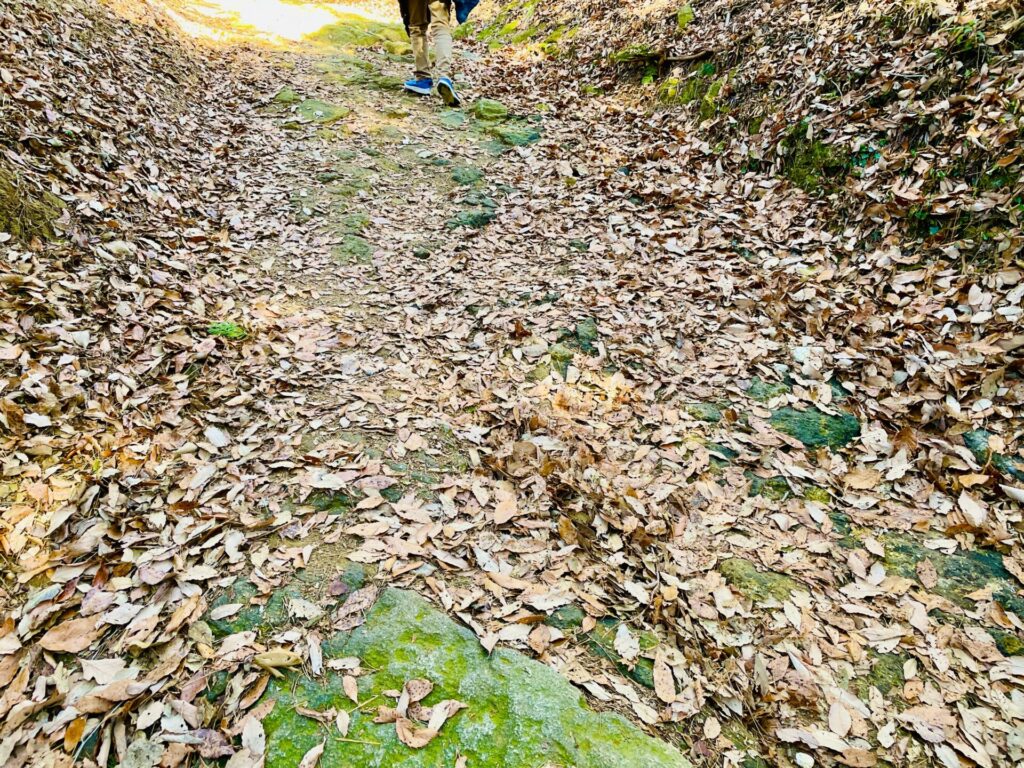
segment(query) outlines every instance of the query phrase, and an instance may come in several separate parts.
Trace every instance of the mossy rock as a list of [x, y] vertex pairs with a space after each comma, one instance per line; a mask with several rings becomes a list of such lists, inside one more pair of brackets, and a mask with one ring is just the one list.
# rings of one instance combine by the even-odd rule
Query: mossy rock
[[481, 98], [474, 103], [473, 108], [473, 115], [479, 119], [490, 121], [503, 120], [509, 116], [509, 111], [507, 107], [499, 101], [485, 98]]
[[496, 219], [496, 213], [491, 210], [461, 210], [454, 217], [447, 222], [447, 227], [451, 229], [466, 228], [481, 229], [491, 223]]
[[[428, 679], [435, 685], [423, 703], [427, 706], [452, 698], [468, 705], [445, 724], [437, 738], [421, 749], [413, 750], [398, 741], [394, 724], [374, 724], [374, 709], [358, 711], [344, 693], [340, 676], [330, 671], [320, 681], [289, 673], [285, 679], [271, 681], [262, 699], [277, 702], [263, 723], [267, 735], [266, 768], [294, 768], [310, 748], [327, 741], [319, 764], [325, 768], [410, 768], [454, 765], [460, 756], [468, 757], [469, 765], [538, 768], [545, 766], [585, 766], [593, 768], [688, 766], [688, 762], [674, 747], [645, 735], [619, 715], [590, 711], [579, 691], [552, 669], [515, 652], [499, 648], [488, 656], [473, 633], [450, 619], [415, 593], [388, 589], [368, 613], [364, 624], [350, 633], [337, 635], [324, 644], [325, 657], [360, 657], [366, 672], [358, 678], [360, 702], [387, 703], [384, 690], [400, 690], [409, 679]], [[298, 705], [316, 710], [343, 709], [351, 713], [348, 741], [342, 741], [336, 729], [324, 729], [317, 721], [295, 713]]]
[[472, 185], [478, 183], [484, 178], [484, 174], [482, 170], [474, 166], [458, 166], [452, 170], [452, 178], [458, 185]]
[[575, 353], [571, 348], [562, 343], [556, 343], [550, 347], [548, 351], [552, 364], [559, 372], [564, 379], [566, 377], [569, 365], [572, 363]]
[[498, 206], [497, 202], [486, 194], [476, 190], [471, 190], [466, 193], [466, 195], [461, 202], [466, 205], [475, 206], [479, 206], [490, 209], [496, 209]]
[[316, 99], [304, 99], [295, 108], [293, 113], [304, 122], [311, 122], [323, 125], [335, 123], [351, 114], [351, 110], [345, 107], [332, 104]]
[[510, 146], [522, 147], [541, 140], [541, 133], [535, 129], [525, 126], [503, 125], [490, 127], [489, 132], [505, 145]]
[[333, 253], [333, 258], [341, 264], [368, 263], [371, 259], [373, 250], [371, 245], [366, 239], [354, 234], [346, 234], [341, 243], [334, 246]]
[[[615, 636], [621, 622], [613, 618], [601, 618], [593, 630], [586, 635], [588, 647], [596, 654], [613, 662], [620, 673], [646, 688], [653, 689], [653, 660], [643, 657], [638, 658], [632, 666], [623, 663], [614, 647]], [[632, 630], [637, 638], [642, 652], [652, 651], [660, 642], [653, 632]]]
[[987, 632], [993, 639], [999, 651], [1006, 657], [1020, 656], [1024, 655], [1024, 640], [1020, 635], [1004, 630], [996, 628], [987, 628]]
[[771, 425], [781, 432], [795, 438], [809, 448], [827, 447], [837, 449], [847, 445], [861, 434], [861, 426], [859, 420], [850, 413], [842, 413], [835, 415], [826, 414], [815, 407], [802, 411], [787, 407], [775, 411], [770, 420]]
[[787, 599], [796, 591], [807, 591], [797, 581], [783, 574], [767, 571], [759, 571], [754, 563], [742, 558], [731, 558], [718, 563], [718, 570], [730, 585], [743, 595], [755, 601], [766, 601], [772, 599], [782, 602]]
[[927, 559], [935, 568], [938, 578], [937, 584], [931, 591], [966, 609], [972, 609], [976, 602], [967, 595], [991, 587], [993, 600], [1006, 609], [1024, 618], [1024, 599], [1018, 593], [1022, 587], [1004, 566], [1002, 556], [994, 550], [982, 548], [948, 554], [924, 546], [923, 539], [902, 533], [889, 533], [880, 537], [885, 549], [884, 563], [887, 573], [917, 580], [917, 565]]
[[292, 586], [276, 590], [263, 605], [251, 602], [258, 594], [257, 587], [249, 581], [239, 580], [213, 601], [210, 607], [211, 611], [225, 604], [241, 603], [242, 607], [238, 612], [224, 619], [204, 619], [216, 638], [244, 631], [268, 632], [289, 622], [287, 607], [287, 599], [300, 597], [298, 590]]
[[780, 382], [767, 382], [757, 377], [755, 377], [746, 391], [748, 397], [759, 402], [768, 402], [776, 398], [791, 392], [791, 388], [788, 384]]
[[0, 232], [6, 232], [16, 239], [26, 241], [36, 237], [46, 240], [54, 240], [57, 234], [53, 224], [64, 212], [64, 203], [58, 197], [47, 191], [30, 190], [27, 185], [20, 183], [15, 173], [0, 165]]
[[203, 694], [207, 701], [214, 702], [218, 700], [226, 691], [232, 674], [227, 670], [221, 670], [211, 675], [207, 681], [207, 686]]
[[410, 43], [405, 41], [388, 40], [384, 42], [384, 49], [390, 54], [396, 57], [403, 58], [408, 56], [413, 53]]
[[528, 381], [537, 382], [546, 380], [551, 374], [551, 368], [544, 364], [538, 364], [528, 372], [526, 377]]
[[868, 674], [852, 679], [850, 689], [860, 698], [867, 700], [872, 687], [876, 688], [885, 696], [895, 689], [899, 691], [905, 683], [904, 664], [907, 660], [908, 656], [897, 654], [880, 654], [869, 650], [869, 658], [871, 662], [871, 667]]
[[401, 142], [406, 138], [407, 134], [400, 128], [394, 125], [377, 125], [370, 128], [369, 132], [374, 138], [377, 144], [389, 145]]
[[596, 318], [587, 318], [577, 324], [574, 335], [579, 345], [581, 350], [588, 354], [597, 354], [597, 350], [596, 343], [600, 337]]
[[368, 89], [383, 92], [391, 92], [395, 93], [404, 91], [404, 79], [398, 77], [385, 75], [377, 72], [371, 73], [362, 73], [351, 78], [347, 82], [351, 85], [358, 85]]
[[479, 142], [480, 148], [492, 156], [498, 157], [510, 151], [510, 146], [495, 138], [491, 137], [483, 140]]
[[598, 351], [596, 344], [600, 337], [596, 318], [586, 318], [577, 324], [573, 330], [565, 329], [559, 339], [560, 343], [580, 350], [589, 355], [596, 355]]
[[307, 499], [307, 503], [319, 512], [327, 512], [333, 515], [347, 514], [351, 512], [360, 499], [353, 495], [340, 491], [316, 491]]
[[273, 99], [274, 102], [281, 105], [289, 105], [296, 104], [302, 101], [303, 98], [300, 94], [290, 87], [285, 87], [277, 92]]
[[348, 49], [385, 45], [390, 42], [406, 42], [405, 30], [398, 24], [375, 22], [357, 14], [337, 14], [338, 22], [325, 27], [314, 34], [309, 36], [311, 40], [327, 44], [337, 48]]
[[688, 415], [697, 420], [709, 423], [717, 423], [721, 421], [723, 417], [721, 408], [713, 403], [689, 403], [684, 406], [684, 410]]
[[645, 44], [632, 44], [610, 54], [608, 58], [611, 63], [617, 64], [650, 63], [658, 60], [662, 58], [662, 54]]
[[988, 442], [993, 433], [984, 430], [974, 430], [963, 435], [964, 443], [973, 454], [978, 462], [983, 465], [990, 465], [1006, 477], [1024, 483], [1024, 460], [1015, 457], [996, 453], [990, 450]]
[[827, 489], [816, 486], [809, 486], [804, 489], [803, 499], [816, 502], [823, 505], [830, 505], [833, 501], [831, 493]]
[[363, 212], [353, 212], [344, 215], [340, 221], [340, 226], [344, 232], [352, 234], [358, 234], [365, 230], [370, 224], [370, 219], [369, 215]]
[[739, 453], [733, 449], [720, 443], [709, 440], [702, 440], [702, 442], [712, 455], [710, 457], [710, 465], [713, 470], [720, 470], [727, 466], [739, 457]]
[[790, 148], [783, 167], [784, 175], [794, 184], [810, 194], [817, 194], [839, 181], [848, 174], [851, 167], [851, 158], [840, 147], [824, 143], [816, 139], [807, 139], [807, 124], [799, 124], [790, 133], [790, 137], [785, 143]]
[[783, 501], [793, 496], [792, 490], [784, 476], [775, 476], [768, 478], [762, 478], [746, 471], [745, 476], [752, 481], [748, 494], [751, 497], [760, 497], [774, 501]]
[[449, 109], [440, 113], [439, 120], [441, 124], [448, 128], [454, 129], [463, 127], [466, 123], [468, 119], [465, 113], [460, 110], [454, 109]]

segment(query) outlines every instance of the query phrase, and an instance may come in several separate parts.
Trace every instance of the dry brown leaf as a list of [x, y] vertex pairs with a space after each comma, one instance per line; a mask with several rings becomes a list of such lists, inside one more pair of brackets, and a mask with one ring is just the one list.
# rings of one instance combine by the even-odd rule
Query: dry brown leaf
[[297, 768], [315, 768], [318, 764], [323, 753], [327, 741], [325, 741], [313, 747], [306, 752], [298, 764]]
[[103, 632], [105, 627], [97, 627], [97, 617], [93, 616], [68, 620], [50, 629], [40, 638], [39, 643], [41, 647], [54, 652], [76, 653], [86, 650]]
[[653, 668], [653, 677], [655, 693], [662, 702], [669, 704], [675, 700], [676, 694], [674, 676], [671, 668], [663, 659], [656, 659]]
[[351, 675], [344, 675], [342, 681], [343, 689], [346, 695], [353, 703], [358, 704], [358, 684], [356, 678]]
[[418, 749], [425, 747], [438, 735], [437, 731], [419, 727], [412, 721], [406, 718], [399, 716], [395, 721], [398, 738], [402, 743], [411, 748]]

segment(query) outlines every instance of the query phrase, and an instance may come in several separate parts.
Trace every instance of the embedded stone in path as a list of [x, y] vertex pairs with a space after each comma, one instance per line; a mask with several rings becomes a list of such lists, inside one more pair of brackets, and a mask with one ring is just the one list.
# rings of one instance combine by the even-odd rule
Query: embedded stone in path
[[[319, 680], [292, 674], [270, 683], [263, 699], [277, 702], [263, 723], [268, 737], [266, 768], [295, 768], [308, 750], [327, 740], [320, 763], [323, 768], [358, 766], [369, 768], [455, 765], [459, 756], [466, 756], [469, 766], [503, 766], [513, 768], [544, 766], [586, 766], [590, 768], [688, 768], [689, 763], [673, 746], [648, 736], [617, 714], [595, 712], [587, 706], [581, 693], [554, 670], [517, 652], [499, 648], [488, 656], [471, 630], [462, 627], [415, 593], [391, 589], [384, 591], [359, 628], [331, 637], [323, 643], [325, 667], [330, 659], [358, 657], [365, 672], [358, 678], [360, 704], [374, 702], [361, 711], [343, 692], [341, 675], [329, 671]], [[410, 679], [429, 679], [435, 687], [423, 703], [426, 707], [448, 698], [468, 705], [444, 725], [438, 736], [422, 749], [411, 749], [398, 740], [395, 725], [373, 723], [377, 704], [394, 704], [382, 692], [399, 689]], [[345, 741], [339, 732], [297, 712], [296, 707], [322, 711], [339, 708], [350, 712], [351, 724]]]

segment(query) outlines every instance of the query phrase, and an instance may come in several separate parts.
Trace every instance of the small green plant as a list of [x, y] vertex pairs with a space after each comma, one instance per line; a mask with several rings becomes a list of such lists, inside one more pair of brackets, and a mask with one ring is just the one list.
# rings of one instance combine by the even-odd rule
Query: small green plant
[[680, 32], [684, 31], [696, 18], [694, 10], [691, 4], [687, 3], [677, 11], [677, 27]]
[[233, 322], [227, 321], [212, 323], [208, 328], [209, 335], [226, 339], [232, 341], [241, 341], [248, 337], [247, 331], [241, 326]]
[[984, 45], [986, 37], [983, 31], [977, 27], [977, 22], [973, 20], [965, 23], [954, 25], [948, 28], [947, 34], [950, 50], [955, 53], [965, 53], [978, 49]]

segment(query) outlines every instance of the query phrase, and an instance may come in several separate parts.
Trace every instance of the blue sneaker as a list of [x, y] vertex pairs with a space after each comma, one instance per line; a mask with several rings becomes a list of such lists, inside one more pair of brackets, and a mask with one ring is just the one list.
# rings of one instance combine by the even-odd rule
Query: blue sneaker
[[433, 83], [432, 79], [426, 78], [422, 79], [412, 79], [404, 83], [404, 89], [408, 92], [423, 96], [428, 96], [432, 93]]
[[444, 77], [439, 80], [437, 88], [440, 95], [447, 107], [460, 107], [461, 101], [456, 91], [454, 84], [450, 78]]

